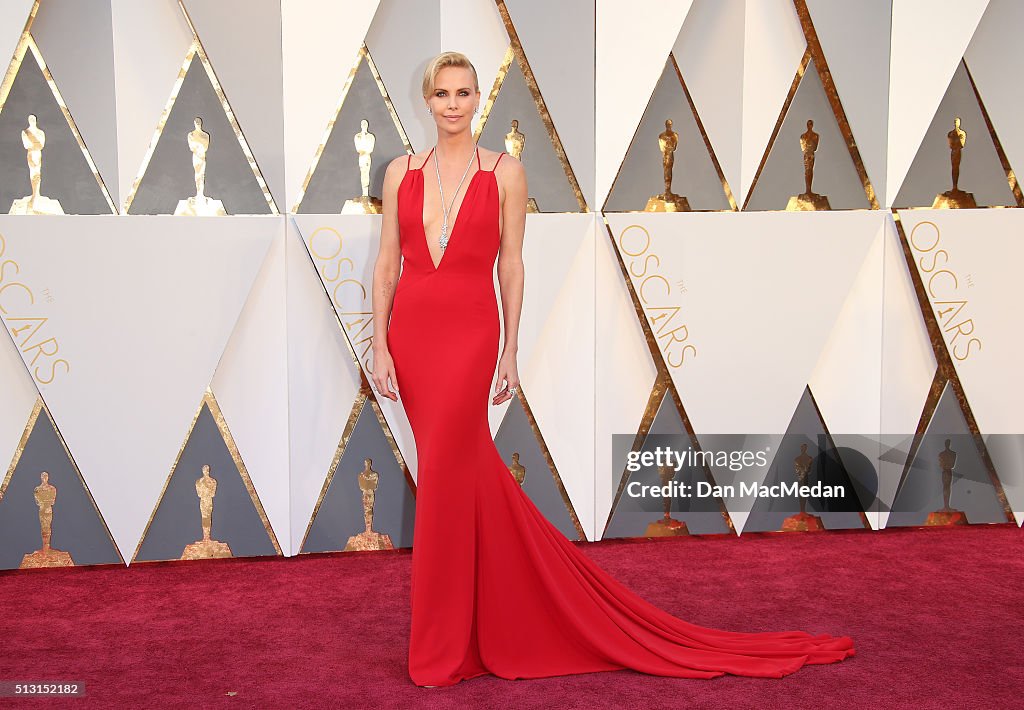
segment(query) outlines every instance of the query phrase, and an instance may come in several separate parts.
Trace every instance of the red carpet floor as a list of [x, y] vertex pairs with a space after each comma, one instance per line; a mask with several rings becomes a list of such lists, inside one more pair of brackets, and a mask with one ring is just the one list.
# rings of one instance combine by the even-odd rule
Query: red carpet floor
[[958, 528], [699, 537], [667, 540], [582, 543], [593, 559], [654, 603], [687, 620], [709, 626], [743, 631], [800, 629], [853, 636], [858, 655], [839, 664], [807, 667], [783, 679], [718, 678], [710, 680], [667, 679], [626, 671], [519, 681], [482, 677], [448, 688], [424, 689], [413, 686], [406, 673], [410, 551], [267, 558], [0, 573], [0, 680], [73, 680], [85, 682], [89, 697], [62, 701], [0, 699], [2, 707], [466, 708], [853, 707], [1018, 707], [1024, 694], [1024, 532], [1010, 524]]

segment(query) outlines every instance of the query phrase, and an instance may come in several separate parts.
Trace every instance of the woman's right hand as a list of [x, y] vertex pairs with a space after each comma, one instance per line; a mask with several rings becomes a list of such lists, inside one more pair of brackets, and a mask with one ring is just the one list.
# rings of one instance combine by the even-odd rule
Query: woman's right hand
[[[373, 368], [372, 383], [378, 393], [394, 401], [398, 400], [397, 393], [398, 389], [393, 360], [388, 350], [384, 349], [374, 349], [373, 354]], [[392, 382], [394, 386], [394, 391], [390, 388]]]

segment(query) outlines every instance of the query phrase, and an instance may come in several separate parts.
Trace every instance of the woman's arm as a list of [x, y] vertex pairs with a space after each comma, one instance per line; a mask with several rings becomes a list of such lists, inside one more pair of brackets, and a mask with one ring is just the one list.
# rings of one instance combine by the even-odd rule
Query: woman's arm
[[[507, 154], [500, 162], [496, 174], [503, 192], [501, 238], [497, 266], [504, 322], [504, 344], [498, 367], [498, 372], [492, 404], [497, 405], [514, 397], [508, 389], [520, 386], [517, 366], [518, 334], [524, 287], [524, 267], [522, 255], [525, 227], [528, 190], [525, 171], [520, 161]], [[503, 381], [506, 387], [501, 387]]]
[[401, 257], [397, 211], [397, 190], [405, 171], [406, 156], [401, 156], [391, 161], [386, 170], [383, 188], [383, 209], [381, 234], [378, 253], [374, 268], [372, 290], [373, 352], [372, 380], [377, 392], [397, 402], [397, 380], [388, 346], [387, 333], [394, 296], [401, 267]]

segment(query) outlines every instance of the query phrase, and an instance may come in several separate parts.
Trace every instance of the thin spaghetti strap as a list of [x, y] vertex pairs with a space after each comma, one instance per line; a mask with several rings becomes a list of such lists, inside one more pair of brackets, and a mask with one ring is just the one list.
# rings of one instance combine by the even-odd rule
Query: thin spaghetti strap
[[494, 166], [492, 169], [492, 172], [496, 169], [498, 164], [500, 163], [501, 159], [505, 153], [506, 152], [499, 153], [499, 157]]
[[433, 146], [430, 151], [428, 153], [423, 163], [419, 166], [418, 170], [422, 170], [425, 165], [427, 161], [429, 161], [430, 157], [434, 150]]
[[476, 154], [478, 165], [478, 170], [482, 170], [481, 162], [480, 164], [479, 150], [478, 146], [474, 149], [476, 150]]
[[409, 153], [407, 159], [407, 171], [411, 169], [411, 155], [413, 154]]

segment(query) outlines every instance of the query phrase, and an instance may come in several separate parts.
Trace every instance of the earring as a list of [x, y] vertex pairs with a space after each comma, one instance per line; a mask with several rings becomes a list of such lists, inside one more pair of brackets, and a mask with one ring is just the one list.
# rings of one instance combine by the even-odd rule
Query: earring
[[428, 106], [427, 109], [428, 114], [431, 114], [432, 112], [430, 108]]

